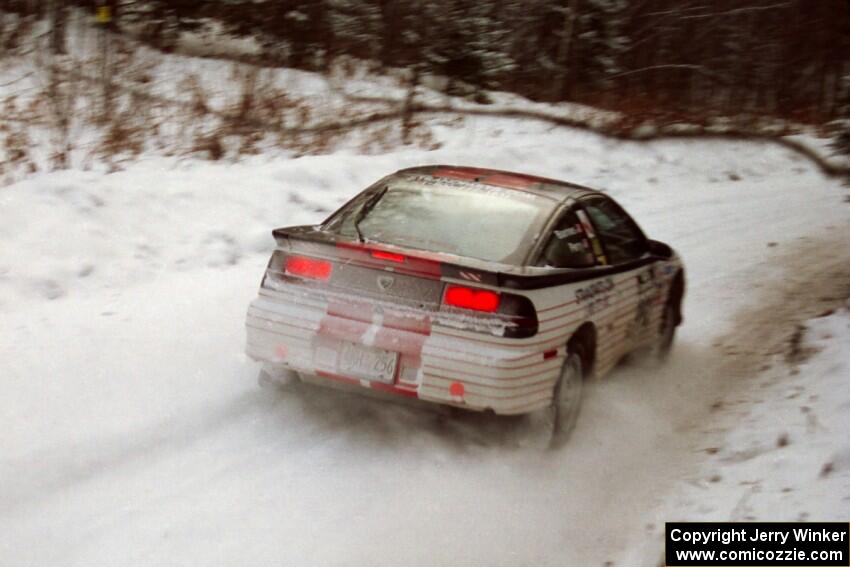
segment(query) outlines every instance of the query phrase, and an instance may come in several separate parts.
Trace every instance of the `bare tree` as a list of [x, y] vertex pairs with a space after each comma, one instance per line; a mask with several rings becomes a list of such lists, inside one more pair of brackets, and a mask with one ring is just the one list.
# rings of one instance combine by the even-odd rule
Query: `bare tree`
[[557, 54], [555, 59], [556, 71], [555, 79], [553, 82], [553, 93], [556, 98], [560, 98], [564, 96], [566, 92], [567, 81], [569, 76], [568, 62], [574, 34], [575, 24], [577, 18], [579, 6], [578, 0], [569, 0], [568, 5], [562, 8], [564, 17], [563, 26], [560, 39], [558, 43]]
[[65, 0], [48, 0], [48, 12], [51, 26], [50, 33], [50, 50], [55, 55], [60, 55], [65, 54], [66, 50], [65, 46], [66, 24], [66, 11]]

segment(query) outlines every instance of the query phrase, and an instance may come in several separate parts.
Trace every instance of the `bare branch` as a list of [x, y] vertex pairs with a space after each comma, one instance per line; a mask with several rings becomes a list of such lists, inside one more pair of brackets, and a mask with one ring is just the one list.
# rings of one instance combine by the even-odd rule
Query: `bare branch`
[[33, 75], [33, 72], [27, 72], [19, 77], [8, 82], [0, 84], [0, 88], [10, 86], [20, 81]]
[[763, 6], [750, 6], [737, 8], [722, 12], [693, 15], [684, 15], [678, 18], [682, 20], [691, 19], [702, 19], [725, 16], [732, 16], [747, 12], [765, 11], [780, 8], [787, 8], [791, 6], [788, 2], [781, 3]]
[[660, 64], [623, 72], [608, 76], [607, 79], [617, 78], [655, 70], [668, 69], [683, 69], [690, 70], [711, 79], [720, 84], [729, 84], [729, 82], [723, 79], [715, 73], [700, 65], [688, 64]]

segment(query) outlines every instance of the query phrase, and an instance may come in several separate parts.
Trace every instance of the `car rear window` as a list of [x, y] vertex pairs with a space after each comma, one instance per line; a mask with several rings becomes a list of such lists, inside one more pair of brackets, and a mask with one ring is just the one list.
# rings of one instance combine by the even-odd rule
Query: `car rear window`
[[386, 191], [358, 223], [359, 229], [365, 239], [405, 247], [447, 253], [489, 261], [517, 265], [521, 264], [556, 204], [555, 200], [525, 192], [450, 179], [436, 179], [426, 176], [410, 178], [391, 179], [367, 191], [329, 219], [323, 228], [346, 237], [357, 239], [355, 221], [361, 208], [369, 202], [369, 197], [386, 187]]

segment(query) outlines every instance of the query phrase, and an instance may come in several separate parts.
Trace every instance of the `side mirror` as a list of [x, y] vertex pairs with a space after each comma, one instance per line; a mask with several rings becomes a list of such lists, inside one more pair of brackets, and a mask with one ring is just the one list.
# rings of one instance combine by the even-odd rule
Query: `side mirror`
[[673, 256], [673, 252], [671, 248], [666, 244], [662, 242], [653, 240], [647, 240], [648, 252], [653, 256], [664, 258], [670, 258]]

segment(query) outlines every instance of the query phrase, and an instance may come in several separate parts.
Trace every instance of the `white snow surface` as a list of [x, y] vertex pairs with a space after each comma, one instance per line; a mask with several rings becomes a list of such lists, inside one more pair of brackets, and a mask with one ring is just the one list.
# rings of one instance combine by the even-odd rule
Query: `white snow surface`
[[850, 512], [850, 392], [847, 387], [850, 382], [850, 304], [849, 300], [844, 309], [807, 321], [802, 347], [812, 354], [802, 365], [790, 367], [777, 358], [768, 370], [760, 373], [754, 386], [724, 400], [732, 409], [726, 414], [723, 433], [708, 431], [701, 439], [700, 449], [713, 455], [690, 475], [687, 481], [678, 483], [648, 520], [643, 534], [635, 533], [632, 547], [625, 554], [622, 564], [643, 567], [656, 567], [657, 548], [663, 544], [664, 521], [844, 521]]
[[[661, 547], [640, 544], [647, 521], [723, 516], [723, 500], [710, 510], [700, 509], [679, 480], [705, 464], [683, 431], [714, 401], [713, 392], [724, 385], [711, 341], [728, 330], [735, 311], [757, 301], [759, 287], [779, 273], [774, 261], [787, 245], [849, 225], [850, 206], [842, 202], [843, 189], [787, 150], [765, 144], [708, 142], [616, 143], [585, 133], [501, 119], [468, 119], [462, 129], [433, 125], [444, 146], [431, 152], [409, 149], [378, 156], [339, 154], [295, 159], [256, 158], [233, 164], [148, 158], [114, 174], [73, 170], [39, 175], [0, 189], [0, 559], [1, 565], [320, 565], [324, 566], [445, 565], [631, 565], [634, 552], [655, 561]], [[244, 317], [273, 247], [272, 227], [317, 222], [369, 183], [397, 168], [425, 163], [451, 163], [512, 169], [604, 188], [631, 212], [651, 237], [673, 244], [689, 269], [684, 323], [667, 366], [635, 365], [590, 388], [572, 441], [561, 452], [542, 454], [516, 447], [513, 422], [473, 416], [456, 418], [426, 409], [307, 387], [281, 392], [257, 387], [257, 366], [244, 356]], [[818, 378], [821, 392], [838, 390], [817, 420], [830, 431], [803, 448], [806, 418], [773, 391], [747, 426], [729, 440], [730, 448], [776, 440], [772, 419], [784, 419], [791, 443], [784, 450], [763, 452], [729, 472], [729, 483], [760, 476], [764, 489], [751, 501], [761, 518], [807, 512], [813, 520], [847, 519], [848, 479], [847, 421], [847, 315], [813, 321], [808, 337], [823, 349], [799, 370]], [[773, 495], [793, 480], [800, 489], [781, 501]], [[820, 470], [831, 458], [835, 471], [820, 482]]]
[[[677, 513], [680, 518], [694, 521], [709, 520], [721, 513], [736, 521], [772, 519], [794, 521], [846, 518], [850, 509], [850, 444], [847, 439], [850, 431], [850, 396], [847, 392], [850, 381], [850, 313], [846, 309], [807, 322], [804, 346], [815, 353], [795, 371], [780, 363], [760, 376], [757, 388], [738, 401], [747, 408], [739, 427], [730, 432], [716, 456], [712, 475], [704, 482], [689, 486], [684, 497], [686, 503]], [[738, 494], [728, 486], [745, 487]]]

